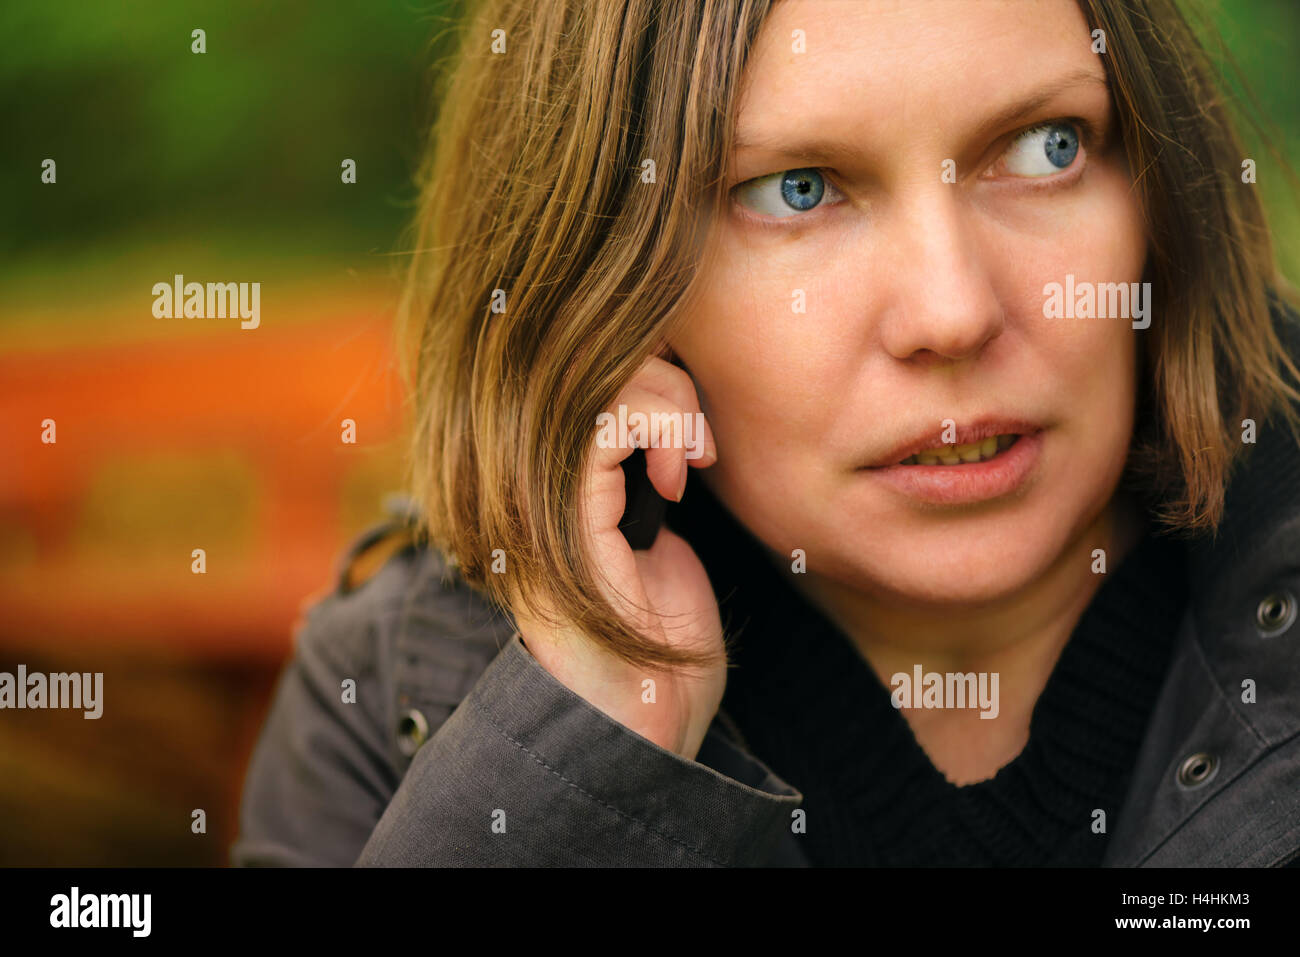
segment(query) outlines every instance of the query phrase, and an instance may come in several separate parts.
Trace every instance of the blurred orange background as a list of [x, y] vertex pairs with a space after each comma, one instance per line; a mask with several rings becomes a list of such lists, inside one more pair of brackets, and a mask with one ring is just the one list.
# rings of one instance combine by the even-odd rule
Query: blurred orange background
[[[278, 669], [291, 649], [292, 625], [304, 604], [332, 585], [340, 552], [350, 539], [381, 518], [384, 495], [401, 489], [401, 388], [390, 355], [390, 289], [380, 276], [263, 300], [261, 328], [246, 331], [225, 320], [157, 320], [137, 304], [130, 310], [156, 324], [154, 336], [43, 349], [9, 343], [0, 359], [0, 444], [10, 452], [0, 478], [0, 537], [4, 576], [0, 588], [0, 670], [104, 672], [103, 717], [86, 721], [80, 711], [7, 711], [0, 722], [0, 860], [7, 864], [220, 863], [235, 834], [239, 784]], [[278, 324], [280, 304], [311, 317], [309, 322]], [[191, 811], [206, 809], [207, 835], [191, 833]], [[191, 571], [196, 547], [205, 550], [206, 573]], [[343, 421], [355, 422], [356, 444], [343, 442]], [[45, 421], [54, 420], [56, 442], [42, 444]], [[123, 315], [118, 329], [143, 323]]]

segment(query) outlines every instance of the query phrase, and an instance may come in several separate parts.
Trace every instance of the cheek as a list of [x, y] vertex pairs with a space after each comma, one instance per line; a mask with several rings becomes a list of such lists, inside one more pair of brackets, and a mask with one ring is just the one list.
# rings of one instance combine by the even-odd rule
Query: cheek
[[[1036, 281], [1024, 284], [1020, 306], [1024, 329], [1036, 365], [1049, 377], [1041, 385], [1057, 391], [1074, 412], [1061, 433], [1077, 451], [1082, 475], [1103, 471], [1108, 474], [1126, 457], [1132, 429], [1137, 377], [1137, 337], [1150, 333], [1133, 329], [1130, 317], [1048, 319], [1042, 316], [1044, 283], [1063, 283], [1069, 274], [1078, 282], [1140, 284], [1147, 254], [1140, 208], [1123, 170], [1109, 165], [1096, 171], [1091, 190], [1071, 218], [1071, 228], [1061, 241], [1037, 252], [1025, 247], [1022, 261], [1032, 263]], [[1159, 321], [1159, 303], [1151, 303], [1144, 290], [1143, 297], [1153, 322]]]
[[[1043, 324], [1044, 286], [1048, 283], [1064, 283], [1070, 274], [1078, 281], [1103, 283], [1139, 281], [1145, 265], [1147, 242], [1141, 207], [1122, 157], [1105, 156], [1093, 158], [1083, 178], [1072, 191], [1048, 202], [1033, 200], [1023, 203], [995, 197], [988, 206], [978, 206], [974, 220], [978, 246], [986, 251], [984, 262], [999, 299], [1033, 328]], [[1066, 322], [1057, 321], [1053, 331], [1067, 339], [1090, 336], [1087, 322], [1072, 330]]]
[[805, 271], [766, 261], [763, 266], [740, 251], [721, 257], [701, 283], [693, 311], [672, 340], [672, 346], [693, 376], [702, 407], [718, 440], [719, 463], [708, 470], [714, 479], [761, 465], [766, 473], [780, 472], [785, 461], [810, 463], [809, 454], [825, 447], [836, 395], [823, 374], [828, 349], [833, 355], [836, 345], [812, 328], [808, 311], [798, 309], [797, 289], [807, 298], [812, 281]]
[[1127, 458], [1131, 440], [1136, 389], [1136, 336], [1142, 333], [1131, 330], [1126, 320], [1079, 320], [1083, 329], [1068, 339], [1059, 336], [1055, 346], [1058, 351], [1050, 364], [1057, 374], [1052, 384], [1062, 398], [1061, 408], [1069, 411], [1058, 427], [1057, 454], [1061, 464], [1055, 473], [1065, 500], [1075, 500], [1085, 507], [1097, 507], [1108, 498]]

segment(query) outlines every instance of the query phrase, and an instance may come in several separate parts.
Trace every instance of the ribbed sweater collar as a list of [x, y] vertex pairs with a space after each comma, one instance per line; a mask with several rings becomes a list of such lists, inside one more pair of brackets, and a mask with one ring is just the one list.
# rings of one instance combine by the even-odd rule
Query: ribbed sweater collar
[[884, 686], [845, 634], [797, 591], [763, 553], [762, 547], [694, 477], [682, 503], [670, 510], [669, 523], [689, 540], [709, 572], [727, 627], [738, 639], [722, 708], [738, 726], [750, 751], [805, 795], [805, 850], [818, 865], [1038, 865], [1099, 863], [1105, 850], [1106, 834], [1093, 833], [1094, 810], [1117, 815], [1166, 667], [1187, 596], [1185, 547], [1171, 539], [1146, 536], [1109, 574], [1078, 623], [1032, 713], [1029, 741], [1022, 753], [989, 780], [961, 787], [950, 784], [929, 760]]

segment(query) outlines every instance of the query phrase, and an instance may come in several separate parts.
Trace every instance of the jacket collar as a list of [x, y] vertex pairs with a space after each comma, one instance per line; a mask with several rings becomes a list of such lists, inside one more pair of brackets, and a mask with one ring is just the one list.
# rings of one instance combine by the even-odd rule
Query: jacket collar
[[[1300, 513], [1300, 448], [1283, 422], [1257, 423], [1256, 443], [1250, 447], [1232, 475], [1226, 492], [1224, 513], [1217, 534], [1200, 537], [1189, 544], [1189, 571], [1198, 618], [1208, 618], [1236, 582], [1228, 572], [1243, 564], [1243, 558], [1290, 519]], [[1275, 326], [1286, 350], [1300, 361], [1300, 317], [1278, 303], [1273, 312]]]
[[[1300, 732], [1300, 700], [1290, 691], [1300, 679], [1300, 624], [1267, 628], [1265, 608], [1296, 608], [1300, 598], [1300, 447], [1281, 418], [1257, 423], [1256, 441], [1233, 471], [1226, 493], [1224, 513], [1217, 532], [1188, 542], [1189, 604], [1181, 625], [1174, 655], [1150, 723], [1104, 863], [1114, 866], [1273, 866], [1300, 853], [1295, 745]], [[1300, 358], [1300, 318], [1277, 302], [1273, 320], [1286, 350]], [[1238, 829], [1249, 820], [1252, 840], [1241, 841]]]
[[[1224, 513], [1216, 534], [1200, 536], [1189, 543], [1190, 608], [1203, 655], [1243, 722], [1254, 725], [1266, 740], [1300, 731], [1300, 700], [1282, 714], [1260, 705], [1274, 702], [1242, 703], [1242, 680], [1249, 677], [1261, 684], [1262, 675], [1246, 673], [1262, 651], [1282, 641], [1292, 645], [1300, 640], [1300, 624], [1274, 634], [1260, 622], [1261, 604], [1280, 598], [1294, 609], [1300, 597], [1292, 578], [1300, 563], [1300, 446], [1280, 416], [1257, 424], [1256, 440], [1233, 472], [1225, 496]], [[1300, 360], [1300, 317], [1278, 304], [1274, 311], [1275, 326], [1287, 352]]]

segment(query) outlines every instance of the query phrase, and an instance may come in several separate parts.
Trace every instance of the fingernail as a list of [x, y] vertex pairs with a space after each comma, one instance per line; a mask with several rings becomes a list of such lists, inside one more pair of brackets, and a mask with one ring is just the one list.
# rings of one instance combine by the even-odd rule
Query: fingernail
[[687, 481], [689, 470], [687, 460], [683, 456], [681, 463], [679, 473], [678, 490], [675, 501], [680, 502], [683, 496]]
[[717, 461], [718, 455], [716, 447], [711, 435], [705, 444], [704, 453], [703, 457], [706, 464], [712, 464]]

